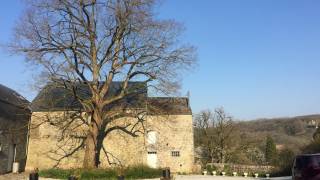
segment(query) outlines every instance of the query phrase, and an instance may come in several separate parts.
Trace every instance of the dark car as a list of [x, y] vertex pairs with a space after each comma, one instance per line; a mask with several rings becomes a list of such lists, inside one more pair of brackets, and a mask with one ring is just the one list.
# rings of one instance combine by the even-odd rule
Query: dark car
[[296, 156], [296, 157], [293, 164], [292, 173], [292, 179], [295, 180], [320, 180], [320, 154], [304, 154]]

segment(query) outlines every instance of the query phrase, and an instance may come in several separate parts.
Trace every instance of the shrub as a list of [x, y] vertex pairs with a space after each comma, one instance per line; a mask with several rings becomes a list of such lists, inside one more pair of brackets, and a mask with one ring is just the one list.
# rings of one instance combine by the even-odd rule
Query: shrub
[[39, 176], [49, 178], [64, 179], [68, 179], [69, 176], [74, 175], [78, 176], [82, 180], [103, 179], [117, 179], [118, 173], [120, 170], [123, 171], [123, 175], [126, 177], [124, 178], [133, 179], [154, 178], [161, 177], [162, 171], [161, 169], [156, 169], [152, 168], [142, 165], [137, 165], [139, 166], [130, 167], [123, 169], [99, 169], [52, 169], [42, 170], [39, 172]]
[[162, 175], [162, 171], [161, 169], [157, 169], [151, 168], [147, 166], [142, 165], [138, 165], [140, 166], [130, 167], [125, 170], [125, 177], [130, 179], [145, 178], [156, 178], [161, 176]]
[[43, 170], [39, 171], [39, 176], [44, 177], [50, 178], [67, 179], [69, 176], [73, 174], [73, 170], [56, 169], [46, 169], [48, 170]]
[[206, 168], [206, 170], [209, 172], [207, 173], [211, 173], [213, 170], [213, 169], [211, 165], [207, 165]]
[[230, 165], [224, 165], [223, 171], [226, 172], [227, 175], [232, 175], [232, 170]]
[[84, 170], [81, 170], [80, 174], [80, 178], [83, 179], [96, 179], [111, 178], [109, 179], [113, 178], [116, 178], [117, 176], [117, 174], [115, 170], [113, 169], [94, 169], [88, 170], [82, 169]]

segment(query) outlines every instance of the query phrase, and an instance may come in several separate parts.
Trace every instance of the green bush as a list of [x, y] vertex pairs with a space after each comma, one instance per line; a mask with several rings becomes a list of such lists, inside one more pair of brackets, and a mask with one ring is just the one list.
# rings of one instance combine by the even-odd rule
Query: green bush
[[113, 169], [97, 169], [85, 170], [83, 169], [80, 173], [80, 179], [107, 179], [105, 178], [115, 179], [117, 176], [117, 172]]
[[134, 179], [141, 178], [156, 178], [161, 176], [162, 174], [162, 170], [160, 169], [156, 169], [141, 165], [140, 166], [130, 167], [125, 170], [125, 177], [128, 178]]
[[62, 179], [66, 179], [71, 175], [73, 174], [73, 170], [56, 169], [46, 169], [48, 170], [43, 170], [39, 171], [39, 176], [43, 177], [52, 178]]
[[207, 169], [208, 173], [210, 173], [214, 170], [213, 169], [211, 165], [206, 165], [206, 171]]
[[39, 176], [48, 178], [65, 179], [72, 175], [79, 177], [80, 177], [81, 180], [95, 180], [99, 179], [102, 180], [113, 179], [117, 179], [117, 176], [121, 174], [122, 174], [118, 172], [123, 172], [124, 177], [128, 179], [154, 178], [161, 177], [162, 173], [162, 169], [156, 169], [141, 165], [138, 166], [130, 167], [123, 169], [115, 169], [117, 168], [109, 169], [51, 169], [43, 170], [39, 171]]
[[226, 175], [232, 175], [232, 171], [230, 165], [224, 165], [223, 171], [226, 172]]

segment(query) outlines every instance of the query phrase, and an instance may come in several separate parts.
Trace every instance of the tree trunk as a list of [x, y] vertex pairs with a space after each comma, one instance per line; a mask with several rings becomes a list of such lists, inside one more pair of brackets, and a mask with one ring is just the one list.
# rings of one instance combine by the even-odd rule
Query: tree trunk
[[91, 122], [91, 126], [89, 130], [89, 133], [86, 140], [85, 145], [85, 153], [83, 165], [84, 168], [98, 168], [98, 167], [100, 163], [100, 153], [103, 145], [104, 135], [104, 129], [106, 128], [101, 127], [102, 125], [101, 115], [101, 111], [95, 110], [92, 116]]
[[97, 143], [95, 157], [95, 165], [97, 168], [100, 164], [100, 156], [101, 150], [103, 146], [103, 142], [105, 137], [104, 135], [104, 131], [99, 131], [99, 134], [97, 139]]
[[85, 153], [84, 158], [83, 167], [89, 169], [93, 168], [97, 168], [96, 161], [96, 157], [97, 147], [96, 149], [97, 136], [93, 134], [96, 134], [92, 132], [88, 134], [85, 144]]
[[104, 137], [103, 136], [100, 131], [100, 133], [97, 134], [99, 135], [94, 136], [90, 136], [88, 135], [86, 142], [85, 154], [84, 158], [83, 167], [89, 169], [94, 168], [98, 168], [100, 164], [100, 155], [103, 144]]

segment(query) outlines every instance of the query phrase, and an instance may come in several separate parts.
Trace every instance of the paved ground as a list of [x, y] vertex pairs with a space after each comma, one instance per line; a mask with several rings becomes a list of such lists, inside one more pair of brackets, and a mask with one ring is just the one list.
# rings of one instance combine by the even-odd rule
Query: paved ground
[[[29, 174], [25, 173], [16, 174], [10, 173], [11, 174], [0, 175], [0, 180], [29, 180]], [[44, 178], [39, 178], [39, 180], [54, 180], [56, 179]]]
[[[232, 177], [224, 176], [226, 177], [218, 176], [212, 176], [194, 175], [180, 175], [173, 178], [176, 180], [264, 180], [267, 178], [252, 178], [246, 177], [248, 178], [242, 177]], [[12, 174], [0, 175], [0, 180], [28, 180], [28, 174], [24, 173], [20, 173], [22, 174]], [[280, 177], [278, 178], [270, 178], [270, 180], [291, 180], [291, 177]], [[53, 180], [55, 179], [43, 178], [38, 178], [41, 180]], [[157, 179], [153, 179], [151, 180], [156, 180]], [[150, 180], [152, 179], [148, 179]]]
[[[217, 176], [212, 176], [194, 175], [188, 175], [186, 176], [178, 176], [174, 179], [179, 180], [259, 180], [264, 180], [267, 178], [259, 178], [243, 177], [239, 177]], [[291, 176], [290, 177], [286, 177], [270, 178], [270, 180], [290, 180], [292, 179]]]

